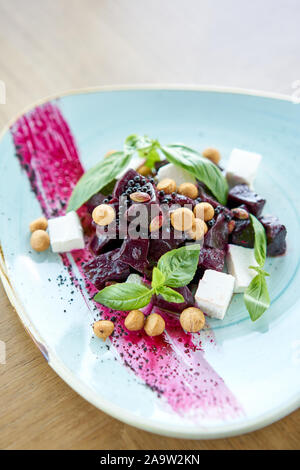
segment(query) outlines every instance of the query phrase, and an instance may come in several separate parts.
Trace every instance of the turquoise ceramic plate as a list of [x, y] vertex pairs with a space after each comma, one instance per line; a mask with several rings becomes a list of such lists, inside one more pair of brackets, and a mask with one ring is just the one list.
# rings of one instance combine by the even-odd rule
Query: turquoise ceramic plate
[[[253, 430], [280, 418], [299, 406], [300, 378], [300, 313], [299, 296], [300, 274], [299, 220], [300, 142], [299, 136], [300, 107], [287, 97], [258, 94], [233, 90], [141, 87], [96, 89], [69, 93], [38, 104], [20, 116], [3, 132], [0, 143], [1, 166], [0, 177], [1, 276], [6, 290], [20, 318], [54, 370], [73, 388], [91, 403], [124, 422], [154, 432], [177, 437], [208, 438], [232, 435]], [[81, 262], [86, 253], [78, 252], [63, 257], [49, 252], [38, 254], [30, 252], [28, 224], [43, 211], [49, 216], [64, 213], [66, 201], [75, 182], [83, 171], [93, 165], [110, 149], [120, 149], [126, 136], [132, 133], [148, 134], [166, 143], [180, 141], [199, 149], [214, 146], [220, 149], [225, 163], [232, 148], [236, 147], [262, 153], [263, 159], [255, 187], [268, 200], [265, 212], [277, 215], [288, 228], [288, 246], [286, 256], [268, 260], [267, 269], [271, 274], [269, 284], [272, 303], [268, 312], [256, 323], [250, 322], [241, 296], [235, 296], [224, 322], [209, 321], [209, 328], [193, 339], [185, 334], [169, 321], [166, 335], [153, 343], [138, 334], [124, 335], [121, 316], [116, 318], [116, 332], [112, 342], [103, 343], [92, 335], [91, 324], [100, 312], [91, 300], [91, 290], [81, 273]]]

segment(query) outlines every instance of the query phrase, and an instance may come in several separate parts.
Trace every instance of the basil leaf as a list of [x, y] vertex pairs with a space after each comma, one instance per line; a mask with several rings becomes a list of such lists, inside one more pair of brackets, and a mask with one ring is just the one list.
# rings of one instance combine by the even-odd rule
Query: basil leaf
[[255, 237], [254, 246], [254, 250], [255, 258], [260, 267], [263, 267], [265, 263], [266, 259], [266, 253], [267, 245], [265, 229], [261, 223], [254, 215], [250, 214], [249, 214], [252, 225], [254, 232]]
[[267, 286], [266, 280], [264, 274], [257, 274], [252, 280], [250, 284], [246, 290], [244, 294], [244, 301], [249, 314], [252, 321], [255, 321], [263, 315], [263, 314], [270, 305], [270, 299]]
[[68, 204], [67, 212], [78, 209], [94, 195], [116, 178], [120, 171], [127, 166], [131, 158], [131, 154], [125, 154], [122, 152], [116, 152], [103, 160], [102, 160], [96, 165], [87, 171], [79, 180], [74, 188]]
[[156, 289], [157, 288], [163, 285], [165, 280], [165, 275], [156, 267], [153, 268], [152, 277], [152, 288]]
[[149, 304], [153, 293], [153, 291], [144, 286], [138, 284], [132, 283], [117, 283], [104, 288], [95, 295], [94, 299], [95, 301], [115, 310], [127, 311], [141, 308]]
[[182, 303], [184, 302], [184, 298], [181, 294], [174, 290], [166, 286], [163, 286], [159, 288], [158, 293], [159, 294], [168, 302], [177, 303]]
[[141, 156], [146, 159], [145, 165], [151, 169], [155, 167], [155, 163], [159, 161], [160, 161], [160, 156], [157, 150], [153, 147], [148, 150], [143, 151]]
[[124, 148], [125, 153], [133, 153], [136, 151], [140, 151], [152, 147], [155, 141], [147, 136], [141, 136], [136, 134], [132, 134], [127, 137], [125, 141]]
[[168, 160], [168, 161], [188, 171], [198, 180], [204, 183], [215, 197], [221, 204], [226, 205], [228, 192], [228, 184], [226, 178], [218, 167], [209, 160], [201, 155], [200, 153], [186, 146], [177, 144], [167, 145], [160, 148]]
[[150, 168], [154, 168], [155, 163], [160, 160], [160, 156], [157, 150], [160, 146], [159, 141], [151, 139], [147, 136], [140, 136], [136, 134], [131, 134], [133, 135], [128, 136], [125, 142], [124, 149], [126, 153], [131, 153], [138, 152], [140, 157], [146, 160], [145, 165]]
[[200, 251], [200, 244], [191, 244], [193, 245], [184, 246], [180, 248], [172, 250], [166, 253], [159, 259], [158, 266], [159, 270], [165, 275], [165, 285], [172, 287], [179, 287], [187, 285], [193, 278], [197, 269]]

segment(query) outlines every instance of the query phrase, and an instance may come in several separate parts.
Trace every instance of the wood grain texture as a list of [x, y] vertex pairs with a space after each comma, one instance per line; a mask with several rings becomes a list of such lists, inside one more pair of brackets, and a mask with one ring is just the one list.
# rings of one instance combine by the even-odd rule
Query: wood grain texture
[[[225, 12], [222, 0], [164, 0], [42, 0], [0, 0], [0, 80], [5, 81], [7, 93], [5, 106], [0, 104], [0, 126], [26, 106], [44, 96], [72, 88], [106, 84], [129, 83], [194, 83], [236, 86], [290, 93], [292, 82], [300, 78], [300, 63], [298, 59], [299, 29], [297, 20], [300, 9], [298, 0], [276, 1], [272, 0], [254, 1], [227, 0]], [[44, 359], [22, 327], [1, 286], [0, 291], [0, 340], [5, 341], [7, 349], [7, 363], [0, 365], [0, 449], [257, 449], [300, 449], [300, 411], [262, 430], [243, 436], [227, 439], [198, 441], [163, 438], [125, 425], [94, 408], [75, 393], [48, 367]]]

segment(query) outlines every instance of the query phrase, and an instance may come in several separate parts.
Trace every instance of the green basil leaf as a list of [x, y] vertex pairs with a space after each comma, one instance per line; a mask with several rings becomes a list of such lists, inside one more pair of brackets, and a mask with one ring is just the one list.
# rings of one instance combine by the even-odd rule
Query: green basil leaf
[[132, 283], [117, 283], [104, 288], [95, 295], [94, 300], [99, 303], [115, 310], [127, 311], [141, 308], [149, 304], [150, 301], [153, 294], [153, 290], [151, 290], [144, 286], [138, 284]]
[[156, 267], [154, 267], [152, 273], [152, 288], [156, 289], [157, 288], [163, 285], [165, 280], [165, 275]]
[[155, 167], [155, 163], [159, 161], [160, 161], [160, 156], [157, 150], [153, 147], [148, 150], [143, 151], [142, 155], [146, 160], [145, 165], [151, 169], [152, 169]]
[[249, 268], [254, 270], [259, 274], [261, 274], [265, 276], [269, 276], [271, 275], [260, 267], [258, 266], [249, 266]]
[[193, 278], [197, 269], [200, 251], [200, 244], [192, 244], [176, 249], [172, 250], [166, 253], [159, 259], [158, 266], [159, 270], [165, 275], [165, 285], [172, 287], [179, 287], [187, 285]]
[[124, 155], [124, 152], [116, 152], [109, 157], [102, 160], [96, 165], [87, 171], [79, 180], [74, 188], [68, 204], [67, 212], [78, 209], [95, 194], [105, 187], [116, 178], [120, 171], [124, 169], [131, 159], [131, 154]]
[[201, 155], [200, 153], [186, 146], [177, 144], [172, 144], [174, 145], [162, 146], [161, 150], [169, 162], [181, 167], [190, 172], [195, 178], [204, 183], [215, 197], [221, 204], [226, 205], [228, 192], [228, 184], [226, 178], [218, 167], [209, 160]]
[[146, 160], [145, 165], [151, 169], [154, 168], [155, 163], [160, 160], [160, 156], [157, 150], [160, 145], [158, 141], [151, 139], [147, 136], [140, 136], [136, 134], [131, 134], [133, 135], [128, 136], [125, 142], [124, 149], [125, 153], [129, 153], [133, 154], [134, 152], [138, 153], [140, 157]]
[[254, 277], [244, 294], [244, 301], [249, 314], [252, 321], [255, 321], [263, 315], [270, 305], [270, 299], [267, 285], [265, 277], [263, 274], [259, 274]]
[[178, 292], [166, 286], [161, 286], [158, 291], [158, 294], [161, 294], [165, 301], [166, 300], [167, 302], [178, 303], [183, 303], [184, 301], [184, 297]]
[[254, 232], [255, 237], [254, 246], [255, 253], [255, 258], [260, 267], [263, 267], [265, 263], [266, 259], [266, 255], [267, 243], [265, 230], [263, 226], [259, 220], [253, 215], [249, 214], [252, 225]]

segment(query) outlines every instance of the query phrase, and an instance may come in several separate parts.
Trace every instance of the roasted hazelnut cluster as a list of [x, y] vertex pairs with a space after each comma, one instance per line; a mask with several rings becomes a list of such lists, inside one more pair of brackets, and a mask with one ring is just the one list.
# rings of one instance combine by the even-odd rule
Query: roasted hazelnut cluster
[[42, 252], [48, 249], [50, 245], [50, 237], [46, 231], [48, 227], [48, 221], [44, 216], [34, 220], [30, 223], [29, 228], [32, 234], [30, 240], [31, 247], [38, 252]]

